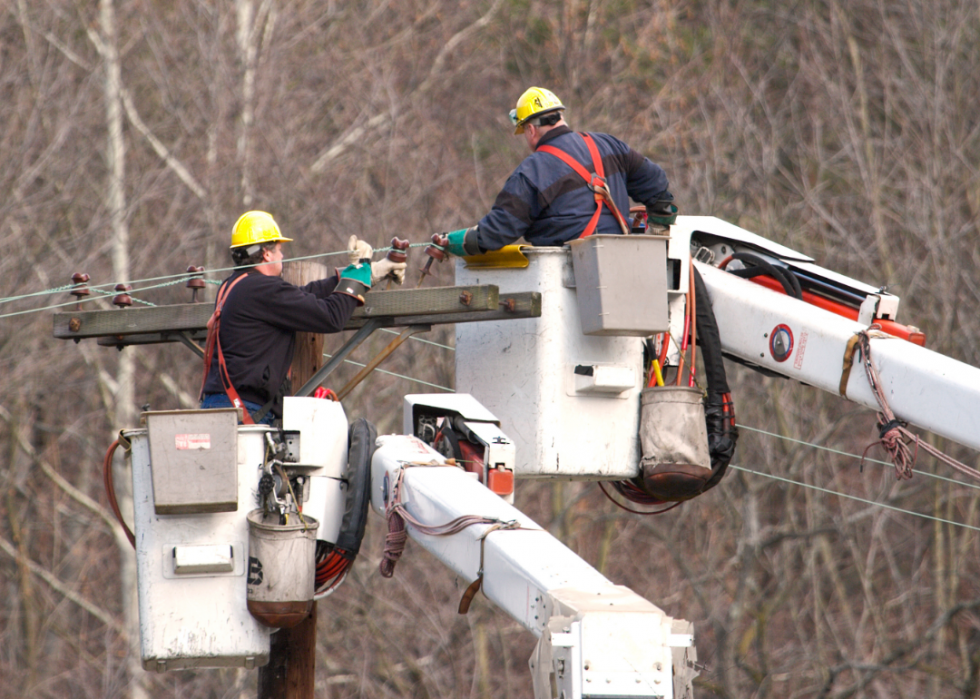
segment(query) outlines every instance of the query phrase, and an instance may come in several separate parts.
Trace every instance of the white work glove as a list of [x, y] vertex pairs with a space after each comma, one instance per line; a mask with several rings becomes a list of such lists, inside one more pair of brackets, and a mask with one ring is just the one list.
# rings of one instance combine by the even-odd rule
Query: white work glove
[[372, 285], [376, 284], [387, 277], [392, 279], [399, 285], [403, 284], [407, 266], [407, 262], [394, 262], [386, 258], [371, 263], [371, 271]]
[[373, 254], [373, 249], [370, 244], [358, 239], [356, 235], [351, 235], [348, 244], [349, 263], [356, 265], [365, 259], [370, 260]]

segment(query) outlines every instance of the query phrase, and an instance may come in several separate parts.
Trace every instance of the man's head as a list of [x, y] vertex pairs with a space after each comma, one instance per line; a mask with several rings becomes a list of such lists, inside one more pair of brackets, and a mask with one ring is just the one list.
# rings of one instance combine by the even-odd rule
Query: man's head
[[260, 273], [278, 276], [282, 270], [282, 254], [281, 243], [293, 240], [283, 236], [276, 222], [270, 214], [260, 211], [250, 211], [240, 216], [233, 229], [231, 243], [231, 254], [235, 265], [239, 267], [253, 265]]
[[530, 148], [534, 150], [541, 137], [551, 128], [558, 125], [563, 125], [564, 121], [561, 113], [565, 108], [556, 95], [547, 89], [536, 87], [530, 87], [519, 98], [515, 109], [510, 111], [510, 118], [515, 127], [515, 135], [523, 134]]

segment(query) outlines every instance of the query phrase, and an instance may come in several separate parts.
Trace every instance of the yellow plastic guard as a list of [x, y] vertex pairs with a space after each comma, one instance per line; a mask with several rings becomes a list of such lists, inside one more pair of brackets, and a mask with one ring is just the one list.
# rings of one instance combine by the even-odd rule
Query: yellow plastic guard
[[527, 246], [519, 245], [508, 245], [496, 251], [492, 251], [481, 255], [468, 256], [464, 258], [467, 268], [525, 268], [529, 266], [529, 261], [522, 251]]

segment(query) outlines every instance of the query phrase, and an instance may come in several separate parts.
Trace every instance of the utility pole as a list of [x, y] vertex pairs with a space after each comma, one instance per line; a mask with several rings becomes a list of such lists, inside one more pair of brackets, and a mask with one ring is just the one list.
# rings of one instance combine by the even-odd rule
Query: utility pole
[[[258, 699], [314, 699], [316, 644], [317, 602], [313, 601], [311, 613], [295, 627], [281, 629], [272, 635], [269, 664], [259, 668], [258, 683]], [[296, 349], [291, 367], [291, 381], [294, 389], [303, 386], [322, 365], [324, 337], [320, 334], [301, 332], [296, 335]], [[327, 276], [327, 268], [318, 262], [302, 261], [284, 264], [283, 278], [298, 287]]]

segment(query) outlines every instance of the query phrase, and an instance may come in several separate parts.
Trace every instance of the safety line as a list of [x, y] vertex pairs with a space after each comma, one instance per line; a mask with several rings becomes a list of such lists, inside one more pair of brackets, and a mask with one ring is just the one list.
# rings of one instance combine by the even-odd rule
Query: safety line
[[[739, 429], [744, 429], [787, 441], [859, 460], [863, 457], [860, 455], [846, 452], [829, 447], [812, 443], [760, 429], [740, 424], [736, 424]], [[922, 476], [934, 478], [961, 486], [976, 489], [980, 489], [980, 485], [964, 481], [958, 480], [937, 474], [914, 469], [913, 472]], [[863, 461], [890, 467], [894, 466], [889, 462], [866, 457]]]
[[811, 489], [828, 494], [895, 511], [900, 513], [907, 514], [938, 522], [952, 525], [980, 532], [980, 527], [936, 517], [859, 497], [796, 481], [771, 474], [734, 465], [728, 467], [741, 471], [798, 486]]

